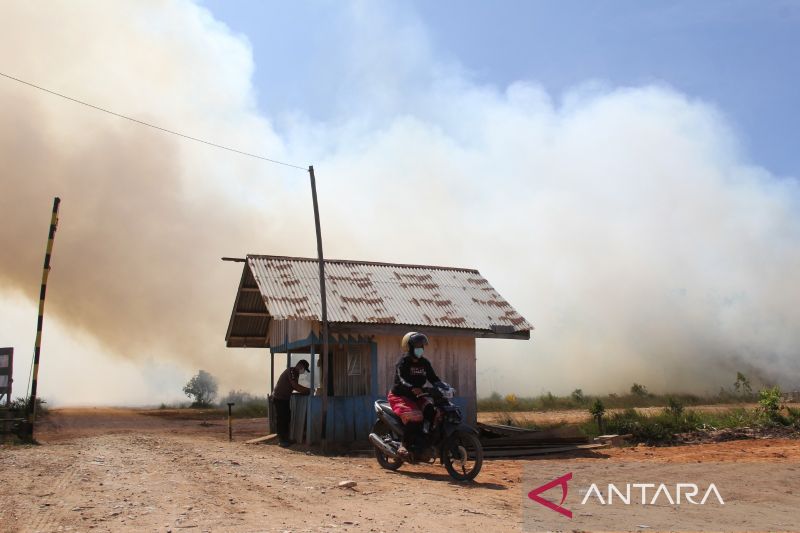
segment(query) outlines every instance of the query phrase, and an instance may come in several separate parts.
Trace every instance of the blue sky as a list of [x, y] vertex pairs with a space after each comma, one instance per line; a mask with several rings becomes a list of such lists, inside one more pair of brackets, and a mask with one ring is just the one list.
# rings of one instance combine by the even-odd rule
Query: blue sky
[[[741, 149], [750, 161], [780, 176], [800, 176], [800, 156], [795, 146], [800, 133], [800, 90], [800, 63], [797, 59], [800, 42], [800, 3], [787, 1], [615, 2], [442, 1], [378, 2], [364, 4], [367, 18], [380, 11], [383, 21], [375, 26], [379, 34], [386, 23], [414, 36], [438, 63], [456, 69], [473, 83], [502, 89], [515, 81], [529, 81], [542, 85], [556, 101], [567, 90], [590, 82], [610, 87], [661, 84], [716, 106], [725, 116], [741, 142]], [[245, 35], [252, 45], [255, 64], [254, 82], [260, 107], [281, 127], [281, 117], [298, 113], [310, 119], [325, 122], [354, 110], [343, 96], [353, 75], [347, 48], [353, 46], [354, 34], [364, 30], [352, 24], [352, 12], [361, 10], [340, 2], [280, 2], [205, 0], [201, 2], [234, 31]], [[394, 60], [391, 49], [377, 48], [372, 64], [362, 65], [366, 69], [381, 69], [381, 52], [387, 52], [386, 62]], [[366, 33], [354, 46], [369, 47], [371, 35]], [[429, 73], [416, 71], [408, 75], [424, 77]]]

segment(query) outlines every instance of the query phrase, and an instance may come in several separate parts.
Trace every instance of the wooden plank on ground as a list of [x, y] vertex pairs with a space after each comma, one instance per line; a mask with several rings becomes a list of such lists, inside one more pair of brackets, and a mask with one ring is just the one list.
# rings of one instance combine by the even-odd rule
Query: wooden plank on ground
[[486, 444], [492, 443], [501, 444], [535, 443], [539, 442], [544, 443], [586, 443], [590, 441], [578, 428], [570, 427], [565, 427], [542, 430], [527, 430], [523, 428], [516, 428], [512, 426], [506, 426], [478, 424], [481, 440]]
[[268, 435], [252, 439], [245, 441], [244, 444], [268, 444], [274, 442], [278, 440], [278, 436], [279, 435], [275, 434]]
[[491, 458], [529, 456], [546, 454], [599, 449], [608, 447], [607, 445], [597, 444], [585, 444], [581, 445], [570, 445], [543, 447], [533, 447], [525, 449], [521, 449], [503, 450], [499, 449], [495, 450], [484, 450], [484, 457]]

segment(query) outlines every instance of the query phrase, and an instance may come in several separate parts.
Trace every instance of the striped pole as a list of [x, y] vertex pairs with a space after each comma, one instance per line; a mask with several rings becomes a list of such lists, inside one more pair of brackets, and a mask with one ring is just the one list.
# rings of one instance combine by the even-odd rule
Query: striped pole
[[34, 351], [34, 357], [28, 420], [30, 425], [30, 430], [32, 434], [36, 413], [36, 405], [37, 383], [39, 366], [44, 307], [47, 281], [50, 269], [50, 262], [54, 239], [58, 221], [58, 212], [60, 204], [60, 198], [55, 197], [54, 200], [44, 263], [40, 294], [37, 330]]

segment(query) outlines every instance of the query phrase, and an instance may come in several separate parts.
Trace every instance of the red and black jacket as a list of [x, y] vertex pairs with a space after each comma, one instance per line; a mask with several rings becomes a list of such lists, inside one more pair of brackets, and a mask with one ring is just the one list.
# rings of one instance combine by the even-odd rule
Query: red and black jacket
[[417, 398], [412, 391], [413, 388], [421, 388], [428, 382], [435, 384], [440, 381], [433, 369], [429, 360], [423, 357], [419, 357], [415, 363], [413, 360], [413, 356], [409, 354], [402, 357], [396, 365], [396, 369], [394, 379], [394, 384], [391, 390], [391, 394], [413, 398]]

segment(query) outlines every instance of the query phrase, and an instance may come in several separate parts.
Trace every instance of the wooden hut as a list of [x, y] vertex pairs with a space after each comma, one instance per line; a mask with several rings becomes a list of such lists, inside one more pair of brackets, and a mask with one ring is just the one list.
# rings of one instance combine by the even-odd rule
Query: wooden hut
[[[394, 367], [401, 354], [400, 343], [402, 336], [409, 331], [420, 331], [429, 336], [430, 342], [425, 354], [441, 378], [456, 388], [455, 402], [461, 407], [467, 422], [475, 424], [477, 415], [476, 380], [476, 338], [529, 339], [532, 326], [475, 270], [469, 269], [342, 260], [325, 260], [329, 337], [328, 405], [326, 427], [327, 441], [345, 444], [366, 440], [374, 420], [373, 401], [384, 397], [393, 383]], [[274, 377], [274, 354], [287, 354], [287, 365], [291, 354], [307, 354], [312, 368], [312, 390], [320, 385], [319, 358], [322, 343], [318, 263], [316, 259], [258, 255], [247, 255], [226, 336], [227, 347], [270, 349]], [[318, 394], [313, 396], [294, 395], [292, 399], [292, 438], [313, 444], [320, 441], [322, 397]]]

